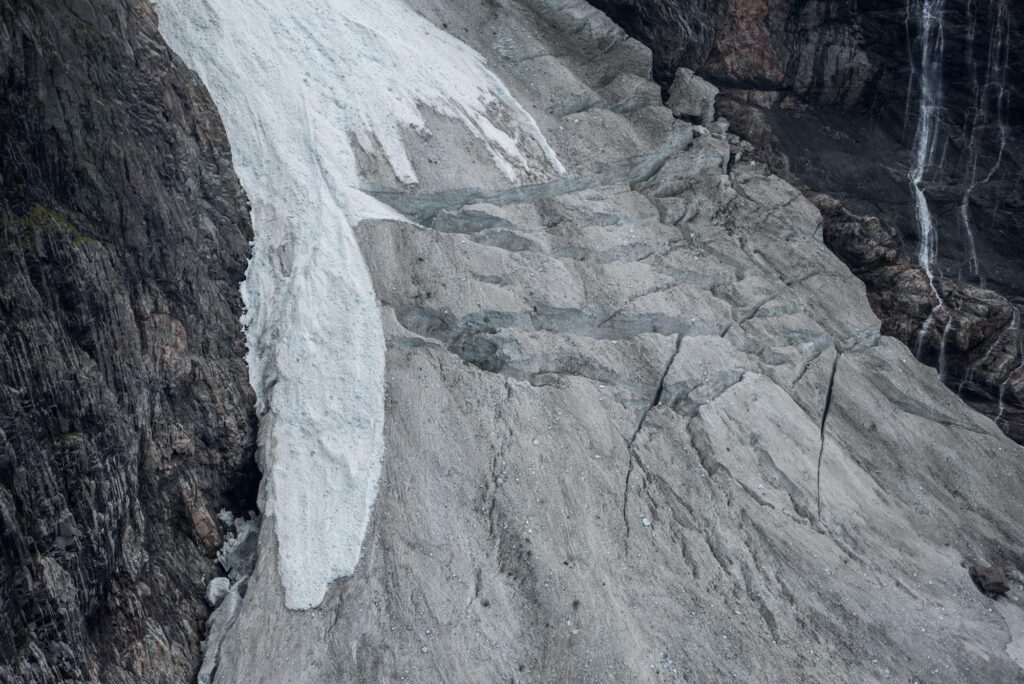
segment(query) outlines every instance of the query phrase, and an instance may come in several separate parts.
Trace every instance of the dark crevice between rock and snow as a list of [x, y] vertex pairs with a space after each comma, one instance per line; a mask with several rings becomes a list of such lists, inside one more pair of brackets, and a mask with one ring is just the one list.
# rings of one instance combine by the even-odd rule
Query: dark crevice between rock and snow
[[246, 590], [246, 585], [255, 567], [259, 527], [259, 520], [255, 513], [249, 513], [247, 517], [237, 517], [228, 511], [222, 511], [217, 517], [231, 530], [225, 536], [223, 544], [217, 553], [217, 560], [225, 574], [211, 580], [208, 584], [205, 597], [212, 610], [206, 624], [206, 634], [202, 644], [202, 659], [197, 678], [198, 684], [212, 684], [216, 671], [221, 647], [238, 616]]
[[87, 2], [3, 2], [0, 11], [0, 357], [0, 681], [33, 684], [70, 681], [112, 684], [190, 680], [195, 674], [205, 612], [201, 599], [222, 531], [214, 513], [223, 507], [253, 505], [254, 413], [238, 320], [243, 308], [236, 284], [243, 278], [252, 233], [246, 200], [233, 170], [227, 136], [207, 89], [162, 40], [151, 4], [142, 0], [91, 0]]

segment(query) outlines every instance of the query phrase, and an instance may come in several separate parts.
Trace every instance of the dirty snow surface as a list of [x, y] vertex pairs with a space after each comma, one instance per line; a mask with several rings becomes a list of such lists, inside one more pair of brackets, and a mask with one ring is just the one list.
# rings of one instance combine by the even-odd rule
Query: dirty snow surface
[[332, 580], [353, 573], [377, 491], [384, 446], [384, 338], [372, 284], [351, 227], [365, 216], [392, 217], [394, 213], [358, 190], [357, 156], [384, 157], [401, 185], [418, 182], [402, 142], [405, 134], [430, 135], [421, 112], [425, 107], [460, 123], [486, 147], [502, 174], [511, 180], [529, 173], [528, 151], [556, 171], [561, 168], [531, 117], [519, 106], [477, 53], [421, 18], [400, 1], [350, 2], [343, 0], [159, 0], [160, 29], [173, 49], [203, 78], [220, 110], [232, 145], [236, 170], [251, 200], [256, 237], [243, 291], [250, 374], [260, 417], [260, 462], [264, 475], [262, 510], [275, 524], [280, 577], [289, 609], [306, 609], [320, 604]]

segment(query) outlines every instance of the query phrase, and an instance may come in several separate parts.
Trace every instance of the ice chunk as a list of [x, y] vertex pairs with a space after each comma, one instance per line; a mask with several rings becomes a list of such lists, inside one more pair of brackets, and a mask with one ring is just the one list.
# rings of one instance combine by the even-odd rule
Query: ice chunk
[[225, 576], [213, 578], [208, 584], [206, 592], [206, 600], [211, 607], [216, 607], [230, 590], [230, 580]]
[[236, 530], [227, 534], [217, 555], [217, 560], [232, 581], [236, 582], [250, 575], [254, 567], [259, 529], [259, 522], [254, 519], [235, 518], [233, 524]]

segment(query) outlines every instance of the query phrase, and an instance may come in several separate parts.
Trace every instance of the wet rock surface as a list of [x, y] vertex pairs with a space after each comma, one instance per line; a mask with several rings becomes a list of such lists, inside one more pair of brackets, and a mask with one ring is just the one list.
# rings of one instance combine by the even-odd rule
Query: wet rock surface
[[[667, 91], [678, 67], [688, 67], [723, 89], [722, 106], [753, 109], [746, 116], [761, 117], [770, 127], [793, 172], [815, 191], [835, 195], [857, 213], [876, 216], [895, 225], [911, 246], [917, 240], [907, 174], [917, 119], [921, 1], [884, 3], [873, 0], [730, 0], [718, 4], [700, 0], [593, 0], [630, 34], [653, 49], [655, 61], [654, 75]], [[1024, 120], [1024, 61], [1014, 46], [1024, 45], [1024, 11], [1019, 4], [1001, 0], [953, 0], [933, 6], [941, 17], [942, 47], [940, 52], [942, 89], [941, 162], [927, 177], [927, 193], [942, 224], [941, 265], [948, 276], [980, 279], [972, 272], [959, 211], [966, 196], [983, 278], [1003, 294], [1021, 295], [1024, 287], [1020, 238], [1022, 146], [1019, 122]]]
[[[528, 0], [489, 5], [451, 0], [412, 6], [480, 51], [538, 124], [568, 171], [514, 184], [483, 163], [432, 164], [447, 149], [458, 146], [460, 159], [487, 159], [466, 132], [431, 118], [431, 136], [407, 136], [419, 185], [405, 188], [380, 167], [364, 172], [365, 187], [406, 217], [361, 222], [355, 230], [382, 307], [387, 338], [386, 454], [380, 492], [355, 575], [335, 582], [321, 606], [300, 612], [285, 609], [273, 533], [262, 527], [256, 568], [220, 645], [213, 682], [428, 680], [432, 681], [1013, 681], [1024, 673], [1009, 650], [1017, 638], [1022, 551], [1021, 449], [951, 392], [896, 339], [882, 335], [861, 283], [823, 242], [826, 216], [721, 126], [691, 126], [648, 97], [651, 54], [590, 6], [571, 0]], [[996, 613], [964, 569], [976, 557], [1007, 569], [1010, 600]], [[879, 235], [879, 253], [864, 255], [866, 266], [885, 262], [891, 236]]]
[[238, 285], [244, 274], [250, 234], [247, 205], [233, 172], [226, 138], [205, 88], [162, 43], [150, 4], [141, 0], [15, 1], [0, 6], [0, 446], [0, 682], [182, 682], [194, 678], [208, 609], [202, 600], [206, 581], [218, 572], [213, 559], [224, 529], [215, 516], [222, 507], [254, 506], [253, 419], [241, 330]]
[[944, 382], [979, 411], [992, 418], [1007, 435], [1019, 442], [1024, 442], [1021, 384], [1024, 361], [1024, 339], [1018, 307], [1014, 302], [990, 290], [955, 279], [938, 277], [936, 287], [947, 306], [937, 312], [931, 325], [925, 324], [935, 307], [935, 296], [924, 273], [906, 257], [894, 228], [876, 218], [853, 214], [832, 197], [811, 193], [810, 197], [822, 211], [824, 242], [865, 282], [872, 308], [882, 320], [882, 332], [903, 341], [920, 359], [937, 367]]

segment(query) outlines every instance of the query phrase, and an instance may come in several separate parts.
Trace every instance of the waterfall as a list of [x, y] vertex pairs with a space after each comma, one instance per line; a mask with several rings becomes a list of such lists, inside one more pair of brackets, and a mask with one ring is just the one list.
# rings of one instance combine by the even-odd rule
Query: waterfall
[[[1008, 125], [1006, 119], [1006, 110], [1008, 106], [1008, 90], [1006, 81], [1009, 64], [1009, 34], [1010, 30], [1007, 0], [994, 0], [990, 7], [990, 23], [992, 28], [990, 38], [986, 74], [986, 81], [982, 95], [986, 104], [986, 110], [991, 109], [994, 116], [999, 138], [999, 148], [995, 162], [983, 182], [989, 182], [1001, 166], [1008, 136]], [[988, 102], [993, 102], [990, 109]]]
[[[944, 20], [947, 0], [909, 0], [906, 16], [910, 68], [907, 120], [915, 84], [917, 100], [917, 123], [913, 141], [913, 161], [909, 174], [919, 238], [917, 261], [927, 279], [934, 305], [917, 335], [916, 353], [919, 357], [941, 314], [945, 314], [945, 322], [940, 336], [938, 370], [943, 380], [946, 374], [946, 342], [953, 322], [940, 291], [937, 278], [939, 237], [935, 220], [923, 186], [934, 170], [944, 170], [950, 141], [946, 131], [954, 124], [945, 117], [943, 70], [946, 40]], [[1002, 163], [1008, 135], [1007, 115], [1009, 92], [1006, 82], [1009, 60], [1009, 16], [1007, 0], [987, 0], [984, 22], [988, 47], [984, 65], [978, 64], [977, 47], [982, 16], [982, 0], [966, 0], [965, 61], [970, 80], [970, 103], [963, 120], [963, 188], [958, 207], [957, 218], [962, 236], [965, 259], [958, 274], [959, 278], [971, 278], [984, 285], [978, 255], [975, 232], [970, 210], [971, 199], [978, 187], [993, 180]], [[988, 168], [984, 168], [983, 143], [993, 141], [998, 152]], [[916, 38], [912, 29], [915, 23], [917, 27]]]
[[[1002, 420], [1005, 410], [1005, 395], [1007, 387], [1014, 374], [1024, 369], [1024, 336], [1018, 336], [1017, 345], [1017, 359], [1019, 359], [1019, 365], [1011, 371], [1000, 385], [998, 393], [998, 413], [994, 420], [998, 423]], [[1015, 307], [1013, 313], [1012, 321], [1009, 330], [1021, 330], [1021, 312]]]
[[[959, 221], [963, 235], [966, 258], [967, 276], [976, 279], [983, 287], [986, 281], [980, 272], [973, 226], [970, 215], [970, 201], [979, 184], [990, 182], [1002, 164], [1008, 133], [1006, 117], [1009, 93], [1006, 81], [1009, 64], [1009, 14], [1006, 0], [991, 0], [988, 4], [988, 48], [983, 77], [979, 77], [975, 48], [977, 39], [979, 7], [978, 0], [969, 0], [966, 7], [967, 19], [967, 31], [965, 51], [965, 63], [971, 79], [971, 107], [965, 112], [964, 131], [968, 141], [965, 153], [964, 190], [959, 207]], [[984, 176], [979, 178], [979, 136], [985, 135], [993, 126], [997, 129], [998, 151], [995, 160]]]
[[[918, 119], [913, 148], [914, 160], [909, 176], [915, 205], [915, 216], [919, 232], [918, 263], [926, 276], [935, 304], [918, 334], [916, 353], [920, 356], [927, 336], [935, 325], [937, 314], [945, 310], [945, 304], [937, 286], [934, 271], [938, 250], [938, 238], [929, 204], [923, 186], [926, 174], [932, 165], [941, 122], [940, 117], [943, 99], [942, 88], [942, 68], [944, 52], [943, 12], [946, 0], [911, 0], [917, 3], [919, 20], [918, 55], [916, 66], [913, 70], [918, 86]], [[942, 379], [945, 375], [945, 343], [952, 318], [948, 316], [941, 337], [939, 360], [939, 372]]]
[[[968, 21], [967, 26], [965, 62], [971, 78], [972, 108], [965, 113], [964, 130], [970, 134], [966, 152], [968, 172], [964, 175], [969, 178], [959, 208], [959, 220], [963, 232], [965, 251], [967, 255], [967, 275], [979, 278], [979, 272], [976, 246], [969, 213], [969, 205], [971, 197], [977, 185], [978, 155], [976, 144], [979, 119], [981, 91], [975, 63], [975, 44], [977, 28], [977, 0], [968, 0], [966, 10]], [[958, 275], [963, 278], [962, 272]]]

